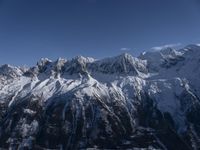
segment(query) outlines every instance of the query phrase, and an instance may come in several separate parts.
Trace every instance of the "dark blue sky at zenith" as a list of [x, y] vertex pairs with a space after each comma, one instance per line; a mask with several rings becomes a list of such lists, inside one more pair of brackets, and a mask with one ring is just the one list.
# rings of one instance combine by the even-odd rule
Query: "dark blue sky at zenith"
[[186, 45], [192, 43], [200, 43], [200, 0], [0, 0], [0, 64], [7, 63], [17, 65], [34, 65], [39, 58], [43, 57], [47, 57], [54, 60], [59, 57], [67, 58], [71, 58], [78, 55], [100, 58], [117, 55], [125, 51], [136, 56], [143, 51], [151, 49], [152, 47], [166, 45]]

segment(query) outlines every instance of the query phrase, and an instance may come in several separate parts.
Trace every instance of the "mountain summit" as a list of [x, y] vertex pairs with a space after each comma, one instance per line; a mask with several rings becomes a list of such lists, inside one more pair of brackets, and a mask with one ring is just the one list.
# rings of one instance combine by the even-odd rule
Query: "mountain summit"
[[91, 148], [96, 149], [131, 149], [135, 148], [181, 150], [200, 149], [200, 76], [200, 46], [196, 45], [190, 45], [182, 49], [176, 50], [169, 48], [158, 51], [152, 51], [143, 53], [137, 58], [125, 53], [118, 56], [97, 60], [92, 58], [79, 56], [70, 60], [60, 58], [54, 62], [45, 58], [40, 60], [36, 66], [24, 69], [20, 67], [15, 67], [8, 65], [0, 66], [0, 148], [5, 149], [68, 149], [70, 150]]

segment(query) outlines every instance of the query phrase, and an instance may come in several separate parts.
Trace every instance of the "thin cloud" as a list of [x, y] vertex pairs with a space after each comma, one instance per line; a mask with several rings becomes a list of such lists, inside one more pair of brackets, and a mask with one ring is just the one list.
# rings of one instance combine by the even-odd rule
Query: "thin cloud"
[[173, 48], [178, 47], [182, 45], [181, 43], [176, 43], [174, 44], [168, 44], [160, 46], [152, 47], [151, 50], [158, 51], [166, 48], [170, 48], [168, 47]]
[[130, 48], [122, 48], [119, 50], [124, 51], [130, 51], [132, 49]]
[[195, 44], [198, 46], [200, 46], [200, 43]]

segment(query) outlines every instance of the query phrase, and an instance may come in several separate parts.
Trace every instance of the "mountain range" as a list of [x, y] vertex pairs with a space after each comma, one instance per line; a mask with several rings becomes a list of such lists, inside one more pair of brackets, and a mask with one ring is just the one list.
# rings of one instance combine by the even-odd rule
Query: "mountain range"
[[7, 64], [0, 67], [0, 149], [42, 149], [59, 149], [63, 150], [90, 149], [149, 149], [178, 150], [196, 150], [200, 149], [200, 45], [189, 45], [181, 49], [176, 50], [170, 47], [157, 51], [151, 51], [143, 52], [140, 56], [136, 57], [126, 53], [113, 57], [97, 60], [92, 58], [79, 56], [68, 60], [60, 58], [55, 61], [52, 61], [46, 58], [41, 59], [35, 67], [15, 67]]

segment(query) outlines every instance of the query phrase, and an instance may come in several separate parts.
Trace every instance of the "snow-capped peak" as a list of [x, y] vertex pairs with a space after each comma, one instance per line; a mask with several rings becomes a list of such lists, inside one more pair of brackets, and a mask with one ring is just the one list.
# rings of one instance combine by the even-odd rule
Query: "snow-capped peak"
[[10, 78], [14, 78], [18, 76], [21, 76], [22, 74], [22, 70], [20, 68], [16, 67], [6, 64], [1, 66], [0, 67], [0, 76], [5, 76]]
[[104, 73], [108, 73], [114, 74], [112, 73], [123, 74], [133, 74], [138, 75], [138, 72], [142, 72], [145, 73], [146, 71], [146, 61], [139, 60], [139, 59], [134, 57], [131, 55], [127, 53], [124, 53], [120, 55], [119, 56], [107, 58], [100, 60], [94, 62], [91, 66], [93, 71], [98, 71]]
[[38, 66], [43, 67], [48, 64], [52, 62], [53, 61], [47, 58], [41, 58], [37, 63]]

